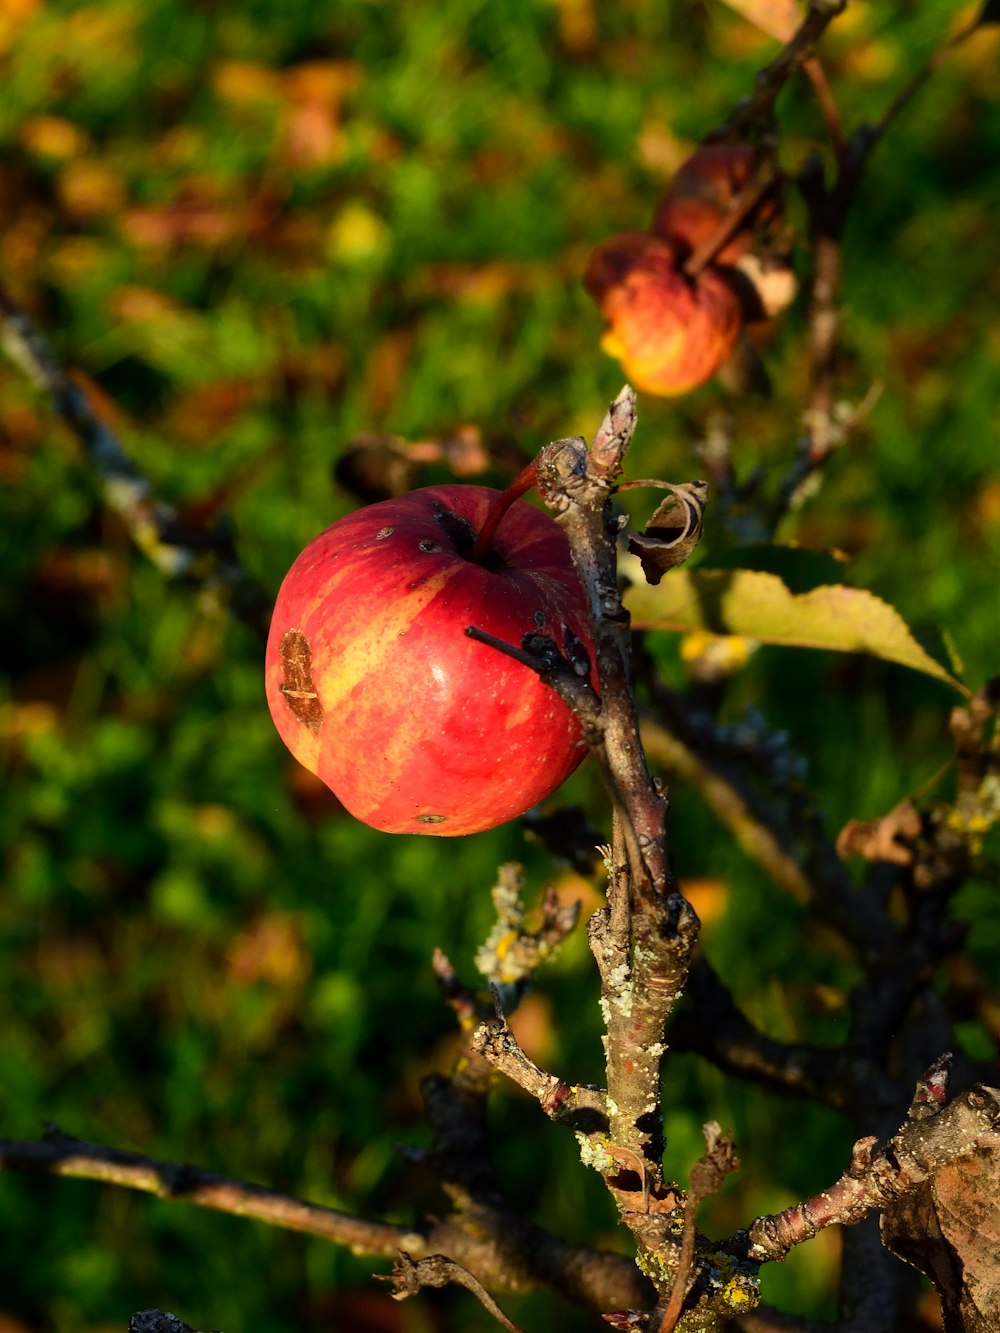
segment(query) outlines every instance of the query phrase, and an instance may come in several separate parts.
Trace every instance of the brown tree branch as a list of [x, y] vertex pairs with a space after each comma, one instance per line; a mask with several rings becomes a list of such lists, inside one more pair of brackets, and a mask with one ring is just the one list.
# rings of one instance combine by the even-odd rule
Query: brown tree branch
[[779, 1091], [847, 1111], [856, 1099], [855, 1089], [863, 1088], [871, 1102], [898, 1101], [898, 1082], [885, 1072], [884, 1065], [867, 1058], [850, 1047], [830, 1048], [778, 1041], [766, 1035], [750, 1022], [704, 956], [698, 956], [691, 967], [687, 996], [693, 1008], [679, 1010], [670, 1027], [671, 1042], [679, 1049], [696, 1051], [726, 1071]]
[[649, 1303], [652, 1290], [631, 1261], [621, 1256], [567, 1244], [520, 1218], [504, 1206], [475, 1205], [465, 1216], [424, 1222], [412, 1227], [372, 1221], [183, 1164], [158, 1161], [141, 1155], [75, 1139], [52, 1126], [41, 1141], [0, 1141], [0, 1169], [92, 1180], [224, 1212], [320, 1238], [372, 1256], [395, 1256], [401, 1249], [421, 1258], [444, 1252], [487, 1285], [502, 1292], [545, 1285], [579, 1305], [597, 1310]]
[[336, 1209], [305, 1202], [250, 1183], [204, 1171], [190, 1165], [158, 1161], [139, 1154], [79, 1140], [49, 1125], [40, 1141], [0, 1140], [0, 1169], [93, 1180], [264, 1222], [279, 1228], [301, 1232], [373, 1255], [392, 1255], [402, 1248], [425, 1250], [422, 1230], [363, 1219]]
[[145, 1310], [133, 1314], [129, 1320], [128, 1333], [196, 1333], [193, 1329], [177, 1316], [171, 1313], [159, 1310]]
[[977, 1086], [945, 1105], [938, 1104], [947, 1084], [942, 1082], [941, 1062], [936, 1062], [920, 1085], [906, 1122], [881, 1150], [873, 1138], [860, 1139], [854, 1146], [850, 1165], [837, 1182], [817, 1194], [777, 1215], [758, 1218], [746, 1232], [745, 1253], [754, 1261], [769, 1262], [783, 1258], [793, 1247], [806, 1241], [830, 1225], [850, 1225], [910, 1192], [948, 1163], [971, 1152], [984, 1136], [995, 1134], [1000, 1127], [1000, 1089]]
[[857, 408], [837, 415], [835, 393], [838, 353], [839, 299], [842, 271], [842, 238], [847, 219], [875, 147], [943, 61], [979, 29], [981, 18], [977, 15], [928, 59], [896, 94], [877, 122], [863, 124], [845, 144], [839, 131], [839, 119], [835, 121], [836, 177], [827, 187], [821, 162], [816, 156], [806, 164], [799, 181], [809, 214], [811, 248], [810, 302], [807, 322], [811, 385], [804, 432], [795, 462], [781, 484], [770, 514], [771, 530], [806, 491], [834, 450], [867, 415], [881, 391], [876, 385]]
[[608, 1097], [605, 1090], [587, 1085], [571, 1085], [542, 1069], [523, 1051], [497, 1003], [497, 1019], [479, 1027], [473, 1036], [472, 1049], [536, 1100], [549, 1118], [588, 1134], [607, 1134], [609, 1125]]
[[76, 437], [100, 481], [105, 502], [122, 520], [134, 542], [166, 577], [192, 580], [262, 638], [266, 637], [272, 601], [238, 560], [229, 531], [223, 525], [211, 530], [184, 525], [175, 509], [156, 498], [150, 481], [129, 456], [114, 432], [98, 417], [85, 390], [66, 372], [46, 339], [27, 315], [0, 285], [0, 344], [30, 380], [49, 395], [54, 410]]
[[755, 92], [738, 104], [727, 122], [712, 134], [712, 139], [743, 139], [750, 131], [769, 122], [775, 101], [790, 77], [812, 57], [813, 48], [833, 19], [843, 12], [847, 0], [810, 0], [808, 12], [800, 27], [772, 62], [757, 74]]

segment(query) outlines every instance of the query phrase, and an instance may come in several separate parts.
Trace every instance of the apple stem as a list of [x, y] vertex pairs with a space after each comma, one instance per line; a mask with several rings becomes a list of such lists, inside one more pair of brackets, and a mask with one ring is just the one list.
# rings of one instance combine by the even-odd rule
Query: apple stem
[[495, 535], [501, 521], [514, 501], [533, 487], [537, 481], [537, 460], [534, 460], [523, 468], [491, 506], [477, 538], [471, 554], [471, 561], [482, 563], [490, 550]]

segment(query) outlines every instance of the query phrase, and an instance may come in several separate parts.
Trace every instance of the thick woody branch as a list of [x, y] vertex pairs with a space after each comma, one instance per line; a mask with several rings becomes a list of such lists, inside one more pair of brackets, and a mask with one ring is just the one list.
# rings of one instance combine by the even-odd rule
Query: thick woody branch
[[728, 738], [713, 719], [647, 673], [651, 698], [664, 723], [643, 718], [643, 734], [648, 753], [673, 776], [693, 786], [747, 854], [796, 900], [805, 904], [850, 943], [862, 961], [881, 956], [892, 961], [896, 956], [897, 934], [878, 902], [857, 893], [800, 779], [791, 780], [795, 758], [774, 734], [764, 729], [749, 739]]
[[1000, 1090], [977, 1085], [945, 1106], [938, 1105], [948, 1086], [941, 1061], [931, 1067], [921, 1084], [906, 1122], [881, 1150], [873, 1138], [860, 1139], [853, 1148], [851, 1164], [835, 1184], [778, 1215], [759, 1218], [746, 1233], [745, 1254], [754, 1261], [765, 1262], [781, 1259], [795, 1246], [810, 1239], [830, 1225], [852, 1225], [910, 1192], [948, 1163], [973, 1151], [980, 1139], [1000, 1129]]
[[158, 1310], [147, 1310], [134, 1313], [129, 1321], [128, 1333], [197, 1333], [193, 1329], [177, 1316], [169, 1312]]
[[754, 1026], [739, 1007], [706, 958], [699, 956], [691, 966], [687, 996], [693, 1007], [679, 1011], [670, 1027], [671, 1043], [680, 1049], [697, 1051], [724, 1070], [778, 1091], [846, 1110], [853, 1104], [856, 1089], [865, 1088], [867, 1097], [884, 1104], [898, 1092], [896, 1083], [884, 1070], [883, 1065], [848, 1047], [833, 1049], [775, 1040]]
[[558, 440], [544, 449], [538, 459], [538, 490], [565, 533], [588, 601], [595, 634], [598, 686], [601, 702], [602, 740], [610, 775], [611, 795], [621, 822], [632, 876], [641, 892], [665, 893], [671, 886], [663, 841], [665, 802], [654, 789], [646, 768], [631, 691], [631, 623], [618, 589], [616, 541], [618, 526], [611, 514], [609, 501], [635, 427], [635, 393], [627, 387], [611, 406], [589, 451], [581, 439]]
[[[664, 1187], [662, 1176], [663, 1129], [660, 1104], [665, 1022], [683, 990], [699, 923], [691, 907], [675, 890], [664, 843], [666, 797], [647, 770], [633, 694], [630, 621], [621, 599], [617, 571], [618, 524], [609, 506], [635, 426], [635, 393], [627, 386], [610, 408], [589, 450], [581, 439], [559, 440], [543, 449], [537, 464], [539, 494], [564, 530], [590, 608], [600, 709], [598, 718], [583, 717], [613, 804], [613, 839], [606, 853], [609, 905], [591, 919], [589, 936], [601, 976], [606, 1038], [608, 1137], [595, 1159], [642, 1249], [664, 1254], [663, 1276], [676, 1265], [676, 1246], [668, 1240], [663, 1219], [675, 1196]], [[535, 1077], [509, 1049], [502, 1056], [526, 1082]], [[664, 1207], [656, 1217], [648, 1214], [651, 1196]], [[549, 1085], [538, 1086], [542, 1097], [552, 1097]]]
[[261, 1221], [266, 1224], [314, 1236], [371, 1256], [394, 1256], [403, 1250], [420, 1259], [441, 1252], [476, 1275], [479, 1281], [498, 1291], [524, 1290], [545, 1285], [578, 1305], [598, 1310], [649, 1303], [651, 1290], [630, 1259], [565, 1243], [502, 1206], [477, 1205], [465, 1215], [406, 1227], [361, 1218], [183, 1164], [170, 1163], [75, 1139], [52, 1127], [40, 1142], [0, 1141], [0, 1169], [92, 1180]]

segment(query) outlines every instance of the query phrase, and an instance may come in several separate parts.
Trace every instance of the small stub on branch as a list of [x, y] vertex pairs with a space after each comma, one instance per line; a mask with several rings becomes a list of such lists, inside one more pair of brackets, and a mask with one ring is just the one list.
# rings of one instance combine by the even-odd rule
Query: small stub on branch
[[135, 1313], [130, 1319], [128, 1327], [128, 1333], [196, 1333], [191, 1327], [174, 1314], [159, 1310], [148, 1310]]
[[288, 707], [298, 721], [317, 733], [324, 717], [324, 711], [313, 683], [311, 648], [305, 635], [298, 629], [291, 629], [282, 636], [280, 647], [280, 658], [283, 676], [280, 690]]
[[667, 486], [668, 495], [655, 511], [643, 533], [629, 534], [628, 549], [639, 558], [647, 582], [655, 587], [665, 573], [681, 564], [690, 556], [702, 534], [704, 510], [708, 494], [708, 484], [700, 479], [688, 483]]

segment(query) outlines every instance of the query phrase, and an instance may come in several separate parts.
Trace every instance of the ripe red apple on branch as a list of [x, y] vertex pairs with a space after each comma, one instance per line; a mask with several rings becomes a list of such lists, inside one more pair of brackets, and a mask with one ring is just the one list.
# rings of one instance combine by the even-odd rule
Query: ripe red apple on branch
[[579, 723], [569, 708], [529, 667], [464, 634], [472, 626], [519, 647], [527, 634], [547, 635], [566, 655], [580, 657], [574, 636], [593, 659], [587, 608], [565, 537], [552, 518], [516, 497], [534, 481], [530, 467], [507, 493], [465, 484], [430, 487], [369, 506], [337, 521], [312, 541], [294, 562], [278, 593], [266, 653], [266, 696], [278, 731], [295, 757], [329, 786], [352, 815], [381, 830], [454, 836], [486, 830], [516, 817], [549, 795], [578, 765], [586, 753]]

